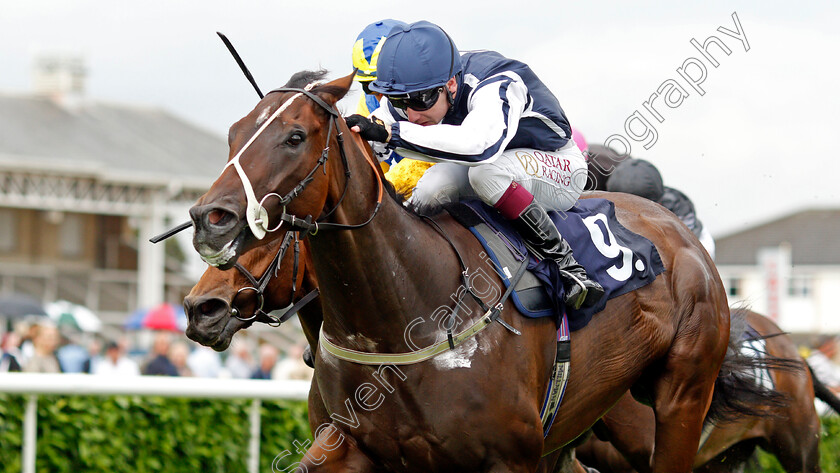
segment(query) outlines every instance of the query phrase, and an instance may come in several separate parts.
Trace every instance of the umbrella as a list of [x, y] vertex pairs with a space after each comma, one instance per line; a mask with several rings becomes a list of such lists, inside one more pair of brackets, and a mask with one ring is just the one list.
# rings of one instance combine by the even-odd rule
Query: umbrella
[[4, 316], [10, 319], [19, 318], [24, 318], [30, 316], [46, 316], [47, 313], [40, 301], [33, 297], [23, 294], [10, 294], [12, 295], [0, 296], [0, 316]]
[[187, 319], [183, 307], [168, 303], [164, 303], [149, 309], [140, 309], [132, 313], [123, 326], [127, 329], [131, 329], [135, 330], [144, 328], [155, 330], [166, 330], [183, 332], [187, 326]]
[[60, 327], [68, 327], [85, 332], [99, 332], [102, 326], [102, 322], [96, 314], [87, 307], [62, 300], [48, 303], [45, 308], [48, 315]]

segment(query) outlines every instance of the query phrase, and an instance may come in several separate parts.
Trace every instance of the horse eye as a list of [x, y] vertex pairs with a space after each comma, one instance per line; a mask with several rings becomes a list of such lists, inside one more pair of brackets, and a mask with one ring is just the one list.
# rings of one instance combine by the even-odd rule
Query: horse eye
[[292, 147], [295, 147], [299, 145], [303, 142], [305, 138], [303, 134], [298, 132], [297, 132], [295, 133], [294, 133], [287, 139], [286, 144]]

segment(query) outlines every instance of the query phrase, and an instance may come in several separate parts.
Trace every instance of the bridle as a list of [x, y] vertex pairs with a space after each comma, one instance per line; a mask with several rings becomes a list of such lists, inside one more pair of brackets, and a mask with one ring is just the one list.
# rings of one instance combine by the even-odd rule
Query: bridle
[[[260, 127], [257, 131], [225, 166], [225, 171], [228, 167], [233, 166], [241, 180], [247, 198], [246, 220], [251, 231], [257, 239], [263, 239], [267, 233], [279, 230], [286, 223], [289, 231], [301, 231], [305, 235], [310, 234], [315, 235], [321, 230], [361, 228], [371, 222], [381, 206], [384, 186], [380, 175], [376, 170], [371, 159], [366, 159], [371, 166], [378, 182], [378, 196], [376, 205], [367, 220], [358, 224], [342, 224], [323, 222], [339, 207], [346, 195], [352, 175], [348, 164], [343, 137], [337, 122], [340, 115], [335, 109], [309, 90], [315, 84], [310, 84], [305, 89], [293, 88], [278, 88], [267, 93], [294, 92], [295, 94], [280, 106]], [[326, 142], [319, 158], [311, 170], [291, 191], [282, 196], [273, 192], [269, 193], [257, 200], [251, 183], [240, 163], [240, 157], [273, 121], [296, 99], [304, 95], [314, 102], [330, 115]], [[335, 135], [345, 173], [345, 185], [341, 195], [333, 208], [316, 219], [311, 216], [301, 218], [286, 212], [286, 206], [303, 192], [307, 185], [313, 181], [319, 168], [323, 167], [323, 172], [326, 176], [326, 163], [329, 156], [331, 139], [334, 129], [338, 131]], [[264, 206], [265, 201], [272, 197], [278, 199], [281, 211], [278, 224], [272, 228], [269, 224], [268, 212]]]
[[[292, 285], [292, 298], [296, 292], [295, 281], [297, 276], [299, 249], [299, 240], [309, 235], [316, 235], [320, 230], [354, 229], [364, 227], [372, 221], [381, 206], [384, 190], [382, 178], [371, 159], [366, 159], [377, 179], [378, 193], [376, 205], [367, 220], [358, 224], [341, 224], [324, 222], [338, 207], [346, 195], [352, 175], [348, 163], [342, 133], [339, 128], [337, 121], [340, 116], [336, 110], [307, 89], [315, 85], [310, 83], [305, 89], [291, 88], [277, 88], [268, 93], [295, 92], [294, 96], [281, 105], [227, 164], [224, 169], [233, 165], [243, 184], [247, 199], [247, 220], [250, 228], [255, 237], [262, 240], [267, 232], [278, 231], [286, 222], [288, 229], [287, 234], [278, 252], [263, 275], [258, 279], [239, 263], [234, 263], [234, 267], [242, 273], [252, 285], [238, 289], [237, 294], [252, 290], [257, 296], [257, 308], [251, 316], [243, 316], [241, 310], [235, 306], [235, 296], [231, 308], [232, 316], [243, 321], [256, 321], [276, 326], [284, 322], [306, 304], [319, 295], [319, 289], [314, 289], [280, 316], [276, 316], [263, 311], [265, 290], [272, 277], [276, 276], [281, 261], [293, 239], [295, 258]], [[289, 192], [283, 197], [276, 193], [270, 193], [257, 201], [250, 181], [239, 163], [239, 158], [243, 153], [281, 112], [295, 99], [301, 95], [305, 96], [314, 102], [330, 115], [329, 126], [326, 143], [317, 162], [307, 175]], [[317, 170], [326, 164], [329, 156], [331, 137], [334, 129], [339, 130], [335, 135], [345, 173], [345, 187], [340, 198], [334, 207], [316, 220], [310, 215], [304, 218], [300, 218], [286, 212], [286, 205], [302, 193], [306, 186], [313, 180]], [[279, 222], [275, 228], [268, 228], [268, 214], [263, 204], [268, 197], [277, 197], [283, 207]], [[158, 243], [185, 229], [193, 226], [192, 222], [188, 221], [151, 238], [149, 242]]]
[[[251, 316], [243, 316], [242, 311], [235, 305], [236, 295], [233, 299], [231, 306], [231, 316], [243, 321], [255, 321], [277, 326], [284, 322], [306, 304], [319, 295], [319, 289], [313, 290], [279, 316], [272, 315], [263, 310], [265, 298], [264, 293], [272, 277], [276, 276], [281, 261], [292, 242], [294, 242], [294, 265], [292, 280], [292, 298], [296, 291], [296, 280], [299, 262], [299, 238], [317, 234], [320, 230], [353, 229], [364, 227], [372, 221], [381, 206], [384, 186], [380, 174], [373, 168], [378, 184], [378, 196], [376, 204], [368, 219], [360, 224], [341, 224], [324, 222], [339, 206], [346, 196], [352, 174], [349, 167], [342, 134], [337, 123], [339, 113], [319, 97], [305, 89], [289, 88], [278, 88], [267, 93], [296, 92], [293, 96], [280, 106], [224, 167], [233, 166], [241, 180], [247, 199], [247, 210], [246, 217], [249, 227], [256, 238], [263, 239], [266, 233], [277, 231], [286, 224], [287, 232], [278, 251], [262, 276], [258, 279], [243, 266], [237, 262], [233, 266], [242, 273], [252, 285], [238, 289], [237, 296], [244, 292], [254, 291], [257, 298], [257, 307]], [[309, 98], [329, 114], [329, 127], [324, 148], [318, 160], [310, 171], [291, 191], [282, 196], [276, 193], [268, 193], [257, 202], [253, 187], [238, 160], [244, 152], [266, 128], [275, 119], [297, 98], [302, 95]], [[340, 197], [332, 209], [315, 219], [310, 215], [300, 218], [286, 212], [286, 206], [303, 192], [307, 185], [313, 181], [319, 168], [326, 174], [326, 163], [329, 156], [331, 139], [334, 129], [339, 130], [336, 135], [340, 155], [345, 172], [345, 185]], [[282, 208], [278, 224], [272, 228], [268, 225], [268, 213], [264, 206], [264, 202], [271, 197], [277, 198]], [[365, 159], [369, 164], [374, 165], [371, 159]]]
[[[316, 288], [278, 317], [264, 312], [264, 292], [271, 278], [275, 275], [293, 237], [295, 245], [292, 284], [292, 301], [296, 290], [295, 284], [297, 275], [300, 238], [315, 234], [321, 230], [361, 228], [371, 222], [381, 206], [385, 186], [373, 160], [366, 159], [377, 179], [378, 195], [376, 204], [368, 220], [358, 224], [340, 224], [324, 222], [338, 207], [346, 195], [352, 175], [348, 163], [342, 134], [337, 121], [340, 116], [336, 109], [311, 92], [316, 83], [312, 83], [302, 88], [277, 88], [268, 93], [295, 92], [293, 96], [281, 105], [227, 164], [223, 170], [232, 165], [242, 181], [247, 200], [246, 218], [250, 229], [256, 238], [263, 239], [266, 233], [279, 230], [285, 221], [288, 225], [288, 231], [280, 248], [264, 274], [259, 280], [237, 262], [233, 265], [248, 279], [252, 286], [239, 289], [236, 295], [252, 289], [257, 294], [258, 306], [252, 317], [242, 317], [241, 311], [235, 306], [235, 295], [231, 304], [232, 316], [244, 321], [254, 320], [272, 325], [279, 325], [320, 294]], [[302, 95], [309, 98], [329, 114], [329, 128], [324, 148], [315, 166], [289, 193], [282, 197], [275, 193], [269, 193], [257, 202], [253, 188], [239, 161], [242, 154], [271, 123], [297, 98]], [[312, 180], [319, 167], [324, 166], [323, 172], [326, 176], [326, 162], [329, 156], [331, 137], [334, 129], [338, 130], [336, 137], [343, 166], [345, 170], [345, 187], [336, 205], [327, 213], [316, 219], [310, 215], [302, 219], [286, 212], [286, 206], [301, 193]], [[221, 33], [217, 33], [261, 99], [264, 95], [230, 41]], [[269, 228], [268, 213], [263, 204], [271, 196], [277, 197], [282, 207], [280, 221], [275, 228]], [[188, 221], [151, 238], [149, 242], [158, 243], [193, 225]]]
[[[237, 262], [234, 266], [252, 285], [240, 288], [232, 299], [231, 306], [231, 316], [243, 321], [255, 321], [265, 323], [272, 326], [278, 326], [293, 316], [301, 308], [319, 295], [319, 289], [314, 289], [285, 311], [282, 315], [278, 316], [263, 311], [265, 300], [264, 293], [272, 278], [276, 277], [279, 269], [279, 262], [282, 261], [290, 245], [294, 241], [294, 255], [292, 277], [291, 295], [290, 300], [294, 300], [296, 292], [296, 283], [299, 266], [299, 240], [297, 232], [288, 232], [284, 238], [278, 251], [262, 276], [258, 279], [254, 276], [243, 266]], [[258, 305], [251, 316], [243, 316], [243, 312], [236, 304], [236, 299], [240, 294], [253, 291], [256, 295]]]

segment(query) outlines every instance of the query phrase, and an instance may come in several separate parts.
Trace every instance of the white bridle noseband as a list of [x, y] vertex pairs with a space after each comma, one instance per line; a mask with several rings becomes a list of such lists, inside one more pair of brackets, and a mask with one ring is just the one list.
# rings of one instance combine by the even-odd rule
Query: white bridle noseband
[[[261, 134], [294, 100], [302, 95], [302, 93], [296, 93], [276, 110], [261, 126], [257, 131], [231, 160], [224, 166], [223, 173], [228, 167], [233, 166], [241, 180], [247, 198], [246, 219], [250, 229], [255, 237], [261, 240], [265, 237], [266, 233], [275, 231], [282, 225], [282, 221], [275, 229], [268, 229], [268, 213], [263, 204], [264, 200], [270, 196], [281, 197], [275, 193], [269, 193], [258, 201], [256, 197], [251, 183], [240, 163], [240, 157]], [[309, 88], [312, 84], [306, 86]]]

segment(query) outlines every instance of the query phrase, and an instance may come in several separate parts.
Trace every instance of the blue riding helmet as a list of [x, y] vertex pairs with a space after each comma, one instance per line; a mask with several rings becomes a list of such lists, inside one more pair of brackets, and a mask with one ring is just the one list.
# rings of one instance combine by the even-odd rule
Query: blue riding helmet
[[380, 52], [377, 67], [377, 79], [370, 84], [370, 90], [387, 95], [403, 95], [427, 90], [444, 85], [449, 79], [462, 71], [462, 66], [459, 52], [449, 36], [439, 27], [427, 21], [419, 21], [401, 28], [397, 27], [392, 30]]
[[385, 19], [368, 25], [364, 29], [358, 36], [354, 44], [352, 54], [353, 66], [358, 70], [354, 79], [361, 82], [368, 82], [376, 79], [376, 74], [378, 57], [385, 40], [391, 30], [396, 26], [403, 27], [407, 25], [404, 22], [391, 19]]

